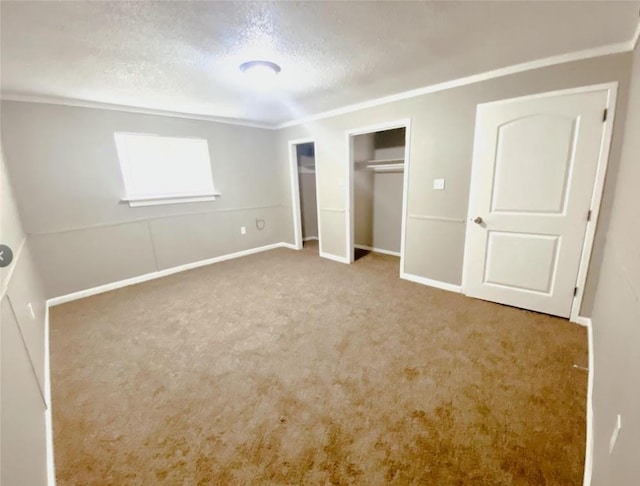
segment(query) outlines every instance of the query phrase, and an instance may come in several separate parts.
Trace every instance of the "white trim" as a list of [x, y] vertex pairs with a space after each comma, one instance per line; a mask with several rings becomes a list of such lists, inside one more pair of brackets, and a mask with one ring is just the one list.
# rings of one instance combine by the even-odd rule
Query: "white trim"
[[406, 280], [428, 286], [444, 290], [458, 293], [462, 293], [462, 287], [458, 285], [452, 284], [445, 282], [430, 279], [412, 274], [402, 271], [399, 278]]
[[142, 218], [134, 218], [123, 221], [100, 223], [74, 227], [70, 227], [40, 232], [34, 231], [29, 233], [29, 236], [37, 236], [59, 234], [101, 228], [106, 228], [130, 224], [141, 223], [147, 223], [155, 221], [181, 217], [186, 216], [197, 216], [222, 213], [248, 211], [252, 211], [256, 210], [260, 211], [287, 207], [280, 204], [275, 205], [246, 207], [236, 207], [196, 211], [180, 214], [168, 214], [156, 216], [150, 216]]
[[576, 284], [578, 289], [571, 306], [570, 321], [577, 322], [583, 301], [588, 271], [593, 248], [603, 193], [605, 180], [609, 159], [615, 115], [618, 83], [614, 82], [603, 85], [599, 85], [598, 90], [607, 88], [608, 92], [607, 108], [608, 114], [604, 127], [590, 206], [591, 214], [591, 220], [587, 225]]
[[378, 253], [392, 256], [399, 257], [401, 256], [401, 252], [397, 252], [379, 248], [362, 245], [354, 244], [354, 248]]
[[634, 50], [638, 44], [638, 42], [640, 38], [640, 22], [639, 22], [636, 29], [633, 37], [630, 42], [630, 50]]
[[410, 155], [411, 141], [411, 119], [409, 118], [405, 127], [405, 146], [404, 161], [403, 188], [401, 222], [400, 264], [400, 271], [401, 275], [405, 271], [406, 239], [406, 234], [408, 215], [408, 199], [410, 180], [410, 167], [411, 159]]
[[[315, 140], [310, 138], [288, 140], [289, 171], [292, 214], [294, 237], [294, 243], [295, 249], [302, 249], [303, 244], [302, 233], [301, 210], [299, 180], [299, 173], [297, 155], [297, 145], [309, 143], [314, 143], [315, 147]], [[317, 190], [316, 191], [316, 200], [318, 196]], [[317, 177], [316, 179], [316, 189], [317, 189]], [[319, 215], [316, 216], [319, 220]]]
[[612, 44], [598, 47], [559, 55], [509, 66], [477, 74], [451, 80], [362, 102], [327, 111], [276, 125], [276, 129], [286, 128], [310, 122], [333, 117], [361, 110], [437, 92], [468, 85], [496, 78], [565, 63], [602, 56], [626, 52], [633, 49], [634, 40]]
[[285, 248], [293, 250], [297, 250], [300, 248], [298, 248], [293, 244], [285, 242], [281, 242], [281, 243], [277, 245], [280, 247]]
[[353, 263], [355, 259], [355, 253], [353, 245], [355, 241], [355, 209], [354, 211], [355, 203], [354, 178], [355, 178], [354, 141], [353, 132], [345, 131], [346, 143], [345, 142], [346, 152], [345, 177], [344, 189], [345, 188], [345, 242], [346, 247], [345, 252], [347, 263]]
[[291, 243], [281, 242], [237, 252], [181, 265], [106, 284], [60, 296], [46, 300], [48, 306], [54, 306], [121, 288], [174, 274], [212, 264], [278, 248], [287, 248], [296, 249]]
[[341, 263], [347, 264], [351, 263], [348, 258], [339, 256], [324, 252], [325, 251], [320, 251], [319, 254], [320, 257], [324, 258]]
[[305, 242], [313, 240], [317, 241], [319, 240], [318, 236], [307, 236], [302, 239], [303, 242]]
[[589, 327], [591, 322], [591, 319], [587, 317], [579, 316], [572, 322], [573, 322], [580, 325], [585, 327]]
[[594, 435], [593, 391], [594, 377], [594, 353], [593, 330], [592, 322], [590, 318], [583, 318], [587, 328], [588, 338], [588, 381], [586, 423], [586, 437], [585, 460], [583, 486], [590, 486], [591, 482], [593, 465]]
[[403, 180], [403, 198], [401, 228], [401, 233], [400, 270], [403, 271], [404, 267], [404, 250], [405, 242], [407, 202], [410, 160], [411, 126], [411, 117], [402, 119], [384, 122], [347, 130], [345, 131], [346, 145], [345, 197], [346, 211], [345, 219], [346, 227], [346, 252], [348, 263], [354, 262], [355, 223], [354, 218], [354, 168], [355, 160], [353, 160], [354, 147], [353, 138], [354, 136], [393, 129], [405, 128], [405, 138], [404, 161], [405, 166]]
[[53, 433], [52, 426], [52, 411], [51, 388], [50, 363], [50, 337], [49, 314], [49, 301], [45, 302], [44, 342], [44, 389], [46, 406], [45, 411], [46, 464], [47, 470], [47, 486], [56, 486]]
[[159, 109], [121, 105], [94, 101], [24, 93], [6, 92], [0, 94], [0, 100], [34, 103], [47, 104], [104, 110], [169, 117], [218, 123], [244, 127], [261, 129], [274, 130], [278, 127], [272, 124], [256, 122], [234, 118], [171, 111]]
[[121, 199], [122, 202], [127, 202], [130, 207], [137, 207], [172, 204], [187, 203], [200, 202], [215, 201], [222, 195], [218, 194], [210, 194], [212, 195], [192, 196], [168, 196], [125, 198]]
[[405, 128], [408, 123], [410, 123], [411, 118], [403, 118], [390, 121], [387, 121], [369, 125], [363, 126], [353, 129], [346, 130], [346, 133], [350, 136], [366, 134], [387, 130], [401, 128]]
[[8, 291], [9, 285], [21, 254], [26, 243], [27, 239], [26, 234], [21, 241], [16, 251], [13, 255], [13, 259], [11, 263], [5, 276], [4, 281], [0, 290], [0, 300], [5, 297]]
[[[477, 104], [476, 116], [483, 107], [535, 99], [607, 90], [608, 94], [607, 108], [608, 112], [607, 119], [604, 123], [604, 128], [590, 207], [592, 212], [591, 219], [586, 230], [576, 284], [578, 291], [572, 302], [570, 317], [570, 321], [577, 322], [584, 295], [584, 289], [592, 250], [603, 191], [610, 150], [615, 112], [618, 82], [612, 82], [559, 90]], [[477, 158], [480, 141], [474, 137], [468, 209], [467, 214], [468, 221], [472, 219], [472, 204], [475, 198], [478, 176], [478, 167], [474, 162]], [[465, 236], [462, 285], [462, 289], [466, 294], [467, 276], [470, 231], [468, 225]]]

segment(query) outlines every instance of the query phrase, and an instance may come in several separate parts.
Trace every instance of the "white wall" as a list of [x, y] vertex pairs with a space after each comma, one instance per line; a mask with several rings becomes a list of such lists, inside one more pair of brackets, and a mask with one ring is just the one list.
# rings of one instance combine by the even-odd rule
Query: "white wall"
[[[0, 241], [14, 249], [14, 262], [1, 270], [0, 327], [0, 428], [2, 432], [0, 439], [0, 483], [5, 486], [45, 485], [47, 476], [45, 418], [46, 403], [45, 398], [45, 342], [45, 297], [31, 255], [31, 250], [23, 229], [11, 184], [7, 176], [3, 157], [0, 161]], [[29, 308], [29, 303], [33, 311], [33, 317]]]
[[[634, 53], [628, 116], [624, 134], [621, 163], [617, 177], [610, 177], [615, 192], [606, 239], [602, 264], [595, 294], [592, 319], [593, 332], [594, 374], [593, 402], [594, 412], [594, 433], [593, 486], [634, 486], [640, 483], [640, 198], [638, 190], [640, 183], [640, 47], [636, 46]], [[622, 414], [622, 428], [613, 453], [609, 454], [609, 442], [618, 414]]]
[[[52, 297], [184, 264], [283, 241], [291, 217], [280, 187], [280, 180], [288, 175], [275, 162], [275, 138], [274, 131], [178, 118], [55, 105], [4, 101], [2, 105], [2, 136], [7, 163], [36, 259], [43, 275], [47, 296]], [[200, 137], [208, 140], [216, 189], [223, 194], [218, 201], [131, 208], [119, 202], [125, 193], [112, 134], [117, 131]], [[256, 227], [256, 219], [263, 219], [267, 226], [261, 231]], [[241, 235], [240, 226], [247, 227], [247, 235]]]
[[[408, 218], [406, 224], [405, 270], [409, 274], [454, 285], [461, 285], [464, 246], [470, 179], [476, 106], [480, 103], [550, 91], [615, 81], [619, 81], [618, 102], [608, 173], [581, 315], [590, 316], [593, 299], [593, 292], [601, 265], [602, 253], [614, 191], [613, 184], [618, 170], [622, 132], [624, 125], [631, 59], [630, 52], [577, 61], [528, 71], [420, 96], [307, 123], [284, 129], [279, 132], [278, 157], [283, 168], [287, 162], [286, 142], [293, 139], [312, 138], [316, 140], [316, 162], [319, 191], [319, 205], [322, 251], [342, 258], [346, 256], [346, 205], [345, 176], [347, 160], [345, 131], [406, 118], [411, 118], [410, 169], [408, 187]], [[446, 190], [432, 190], [433, 178], [446, 178]], [[289, 228], [288, 241], [293, 241], [293, 232]]]

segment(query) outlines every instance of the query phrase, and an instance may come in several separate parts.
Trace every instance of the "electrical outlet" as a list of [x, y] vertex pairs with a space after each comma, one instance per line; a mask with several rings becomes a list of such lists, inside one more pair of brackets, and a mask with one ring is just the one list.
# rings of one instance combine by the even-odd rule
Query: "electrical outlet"
[[35, 312], [34, 312], [32, 304], [29, 302], [27, 305], [28, 309], [32, 319], [35, 319]]
[[445, 179], [441, 178], [437, 179], [434, 179], [433, 182], [433, 189], [436, 190], [444, 190], [445, 188]]
[[621, 428], [621, 415], [619, 414], [618, 413], [616, 423], [611, 436], [610, 441], [609, 447], [609, 451], [610, 455], [612, 453], [618, 439]]
[[243, 225], [240, 229], [241, 234], [244, 235], [246, 234], [246, 227], [244, 226]]

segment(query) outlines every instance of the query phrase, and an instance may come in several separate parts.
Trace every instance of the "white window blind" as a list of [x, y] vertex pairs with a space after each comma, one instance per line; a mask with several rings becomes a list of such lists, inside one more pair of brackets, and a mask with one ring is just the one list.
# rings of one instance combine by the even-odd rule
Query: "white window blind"
[[115, 140], [126, 193], [124, 198], [131, 206], [214, 200], [219, 195], [214, 188], [207, 139], [167, 137], [147, 134], [115, 133]]

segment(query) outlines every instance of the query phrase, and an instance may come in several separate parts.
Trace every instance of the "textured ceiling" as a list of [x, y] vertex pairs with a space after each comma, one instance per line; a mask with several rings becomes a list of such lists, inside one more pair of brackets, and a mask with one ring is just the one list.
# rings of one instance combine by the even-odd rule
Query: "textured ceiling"
[[[1, 85], [3, 94], [56, 97], [272, 123], [278, 123], [387, 95], [519, 63], [630, 40], [637, 26], [639, 2], [401, 2], [1, 2]], [[268, 91], [249, 85], [238, 68], [239, 63], [258, 57], [274, 61], [283, 67], [274, 87]]]

